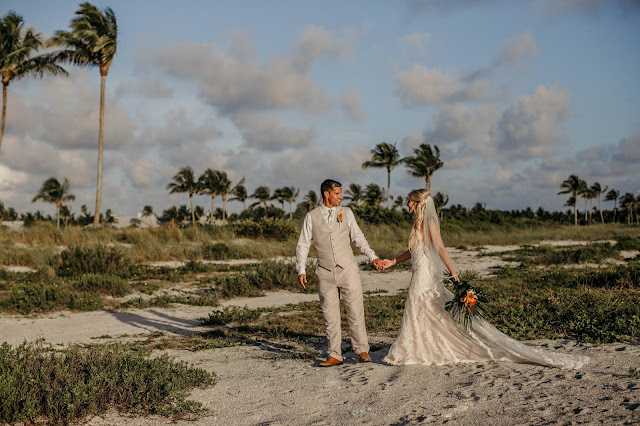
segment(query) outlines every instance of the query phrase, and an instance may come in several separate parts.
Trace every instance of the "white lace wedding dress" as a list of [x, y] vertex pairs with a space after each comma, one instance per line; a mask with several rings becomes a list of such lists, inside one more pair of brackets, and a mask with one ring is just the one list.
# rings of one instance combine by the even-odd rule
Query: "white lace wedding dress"
[[[453, 294], [444, 287], [441, 272], [441, 263], [436, 251], [422, 245], [411, 249], [412, 275], [407, 297], [401, 328], [397, 337], [383, 361], [393, 365], [416, 364], [433, 365], [485, 361], [505, 361], [521, 363], [530, 363], [556, 367], [577, 369], [588, 363], [589, 357], [565, 354], [544, 350], [526, 345], [502, 333], [484, 319], [474, 318], [472, 331], [467, 331], [453, 320], [450, 313], [445, 310], [445, 303], [453, 298]], [[430, 238], [426, 232], [425, 238]]]

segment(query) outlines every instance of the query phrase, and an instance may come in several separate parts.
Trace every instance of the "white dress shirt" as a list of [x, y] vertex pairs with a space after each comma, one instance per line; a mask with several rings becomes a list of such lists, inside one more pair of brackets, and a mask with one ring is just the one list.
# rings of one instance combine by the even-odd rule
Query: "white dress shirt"
[[[312, 221], [309, 213], [307, 213], [303, 221], [301, 232], [296, 249], [296, 268], [298, 275], [306, 273], [306, 264], [308, 255], [310, 248], [312, 236]], [[350, 232], [350, 238], [354, 243], [358, 249], [372, 261], [378, 258], [373, 249], [371, 249], [363, 233], [356, 222], [355, 217], [351, 209], [347, 208], [342, 209], [344, 215], [343, 224], [348, 225]], [[328, 223], [330, 209], [323, 204], [320, 207], [324, 220]], [[337, 226], [336, 218], [334, 216], [333, 221], [333, 226]], [[333, 215], [335, 216], [335, 207]]]

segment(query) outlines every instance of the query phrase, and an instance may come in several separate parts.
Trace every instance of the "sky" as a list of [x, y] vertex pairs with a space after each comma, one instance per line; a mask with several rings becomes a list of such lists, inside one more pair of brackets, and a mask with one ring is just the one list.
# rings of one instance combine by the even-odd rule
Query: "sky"
[[[403, 158], [424, 142], [439, 147], [444, 165], [432, 176], [432, 192], [448, 194], [450, 205], [484, 203], [487, 208], [505, 210], [543, 207], [549, 210], [566, 210], [567, 195], [557, 196], [560, 184], [571, 174], [623, 193], [640, 191], [640, 0], [484, 0], [224, 1], [112, 0], [93, 4], [114, 10], [118, 25], [118, 51], [107, 77], [102, 206], [118, 215], [134, 215], [150, 204], [157, 214], [174, 205], [188, 204], [187, 194], [169, 194], [166, 187], [181, 167], [191, 166], [198, 177], [206, 168], [225, 170], [234, 183], [244, 177], [250, 194], [259, 186], [300, 188], [299, 203], [327, 177], [340, 181], [346, 191], [350, 183], [387, 185], [386, 169], [361, 169], [374, 147], [381, 142], [395, 143]], [[21, 212], [38, 210], [54, 216], [56, 207], [32, 199], [48, 177], [67, 178], [75, 198], [70, 211], [79, 215], [81, 204], [95, 210], [100, 77], [98, 69], [67, 66], [69, 77], [24, 78], [9, 84], [5, 135], [0, 150], [0, 202]], [[25, 23], [48, 37], [60, 29], [67, 30], [80, 1], [0, 0], [0, 14], [13, 10], [24, 17]], [[424, 179], [412, 177], [401, 164], [391, 172], [391, 195], [397, 197], [424, 186]], [[210, 196], [195, 196], [195, 204], [210, 210]], [[243, 203], [227, 202], [228, 211], [239, 211]]]

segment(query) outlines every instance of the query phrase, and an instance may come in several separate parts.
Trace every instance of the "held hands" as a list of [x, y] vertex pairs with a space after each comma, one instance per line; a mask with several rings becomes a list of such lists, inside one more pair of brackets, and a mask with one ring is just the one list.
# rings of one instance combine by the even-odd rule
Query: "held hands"
[[382, 262], [383, 266], [383, 270], [384, 268], [385, 270], [393, 266], [397, 263], [396, 259], [391, 260], [387, 259], [384, 259]]
[[372, 263], [376, 268], [376, 270], [380, 270], [384, 269], [383, 261], [382, 260], [378, 258], [373, 260]]

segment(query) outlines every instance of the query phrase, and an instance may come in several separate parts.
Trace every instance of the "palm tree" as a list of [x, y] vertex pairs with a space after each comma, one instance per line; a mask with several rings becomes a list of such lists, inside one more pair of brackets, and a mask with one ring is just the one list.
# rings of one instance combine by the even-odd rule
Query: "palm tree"
[[229, 200], [232, 201], [239, 201], [243, 202], [243, 210], [246, 210], [246, 202], [249, 197], [246, 187], [243, 185], [244, 177], [230, 192], [234, 197]]
[[46, 202], [55, 204], [57, 211], [56, 218], [57, 216], [57, 229], [60, 230], [60, 214], [61, 206], [67, 201], [71, 201], [75, 200], [75, 196], [69, 193], [69, 182], [67, 178], [65, 178], [62, 184], [54, 177], [49, 177], [43, 184], [40, 190], [32, 200], [33, 203], [40, 199]]
[[364, 193], [364, 200], [368, 205], [375, 206], [379, 206], [383, 198], [383, 192], [382, 188], [378, 185], [374, 183], [371, 183], [366, 186]]
[[606, 195], [604, 201], [614, 201], [614, 214], [613, 221], [615, 224], [617, 209], [617, 202], [620, 196], [620, 191], [612, 188]]
[[401, 211], [404, 204], [404, 200], [402, 196], [397, 196], [392, 206], [392, 210], [393, 208], [394, 210], [399, 207], [400, 207]]
[[[223, 206], [222, 213], [223, 211], [222, 220], [226, 222], [226, 200], [229, 193], [232, 193], [234, 188], [231, 188], [232, 182], [224, 171], [220, 171], [219, 174], [220, 175], [219, 190], [223, 202]], [[242, 185], [245, 181], [244, 176], [239, 183], [235, 186]]]
[[422, 143], [418, 148], [414, 149], [414, 157], [406, 157], [403, 160], [409, 170], [410, 174], [415, 177], [421, 177], [425, 178], [426, 184], [426, 189], [430, 190], [430, 181], [431, 177], [435, 171], [442, 167], [444, 163], [440, 159], [440, 153], [439, 149], [435, 144], [433, 151], [429, 144]]
[[571, 174], [567, 180], [563, 181], [560, 186], [561, 190], [557, 195], [566, 194], [571, 194], [574, 210], [574, 223], [577, 227], [577, 199], [582, 189], [582, 185], [584, 181], [574, 174]]
[[69, 63], [83, 67], [98, 67], [101, 75], [100, 106], [98, 145], [97, 179], [96, 202], [94, 225], [98, 227], [101, 202], [102, 184], [104, 111], [105, 107], [105, 88], [106, 78], [116, 53], [117, 47], [117, 24], [115, 14], [111, 8], [100, 9], [88, 2], [82, 2], [75, 13], [76, 17], [71, 20], [70, 25], [71, 31], [57, 30], [48, 43], [49, 46], [60, 46], [64, 49], [53, 56], [56, 60]]
[[349, 200], [351, 204], [359, 205], [363, 200], [363, 191], [361, 186], [352, 182], [349, 187], [345, 192], [345, 198]]
[[593, 197], [597, 199], [598, 203], [598, 209], [600, 213], [602, 223], [604, 224], [604, 220], [602, 211], [601, 206], [601, 195], [608, 189], [608, 185], [603, 189], [599, 183], [600, 182], [595, 182], [591, 185], [590, 189]]
[[295, 200], [299, 194], [299, 189], [292, 186], [290, 187], [285, 187], [276, 189], [271, 199], [277, 199], [281, 203], [284, 209], [284, 202], [287, 202], [289, 205], [289, 215], [291, 220], [293, 215], [292, 208], [292, 204]]
[[262, 203], [264, 207], [265, 217], [267, 216], [267, 203], [271, 198], [271, 192], [269, 187], [265, 186], [259, 186], [250, 197], [259, 200], [252, 205], [256, 205]]
[[[215, 197], [222, 192], [222, 188], [221, 183], [222, 175], [220, 171], [209, 168], [208, 167], [198, 179], [198, 194], [207, 194], [211, 196], [211, 207], [209, 220], [212, 225], [214, 222], [214, 211], [215, 213], [214, 205]], [[224, 176], [226, 177], [226, 172]]]
[[589, 223], [588, 222], [588, 201], [590, 200], [591, 196], [591, 192], [587, 182], [581, 179], [580, 186], [580, 190], [578, 194], [584, 198], [585, 202], [585, 224]]
[[435, 196], [433, 198], [434, 204], [436, 208], [436, 211], [441, 221], [443, 220], [443, 210], [446, 205], [449, 201], [449, 199], [448, 195], [437, 192]]
[[153, 208], [151, 205], [145, 205], [143, 208], [142, 212], [142, 216], [144, 217], [148, 217], [154, 215]]
[[390, 144], [386, 142], [383, 142], [375, 146], [376, 147], [370, 151], [372, 155], [371, 160], [367, 161], [362, 164], [362, 169], [373, 168], [386, 168], [388, 180], [387, 191], [387, 208], [390, 208], [390, 173], [393, 168], [402, 162], [395, 144]]
[[307, 206], [308, 210], [309, 210], [313, 209], [319, 205], [321, 201], [319, 199], [316, 192], [312, 190], [310, 190], [304, 197], [304, 201], [303, 201]]
[[633, 210], [636, 202], [635, 198], [631, 192], [627, 192], [620, 200], [620, 206], [627, 210], [628, 216], [627, 221], [628, 225], [633, 223]]
[[5, 127], [7, 100], [7, 89], [12, 80], [18, 80], [29, 75], [42, 78], [45, 74], [52, 75], [68, 75], [67, 71], [56, 64], [57, 60], [54, 53], [45, 54], [32, 57], [33, 53], [43, 46], [42, 35], [30, 29], [25, 31], [23, 17], [10, 10], [4, 17], [0, 18], [0, 76], [3, 86], [3, 94], [0, 133], [0, 146], [1, 146]]
[[170, 194], [177, 193], [188, 193], [191, 207], [192, 226], [195, 227], [195, 218], [193, 200], [193, 195], [198, 192], [199, 187], [198, 183], [195, 179], [193, 169], [187, 165], [186, 167], [180, 168], [177, 174], [173, 176], [173, 182], [169, 183], [166, 188]]

